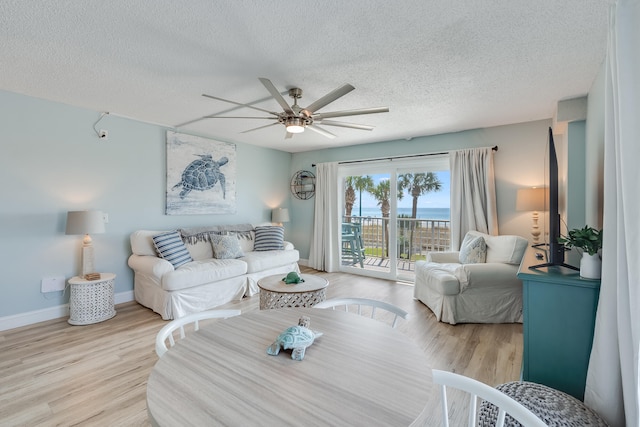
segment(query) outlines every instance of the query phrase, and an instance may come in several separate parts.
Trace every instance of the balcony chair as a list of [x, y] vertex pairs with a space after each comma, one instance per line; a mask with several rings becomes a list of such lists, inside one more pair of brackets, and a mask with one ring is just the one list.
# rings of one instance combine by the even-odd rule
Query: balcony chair
[[475, 231], [469, 231], [464, 238], [460, 251], [452, 252], [428, 252], [426, 261], [417, 261], [415, 267], [415, 277], [414, 298], [428, 306], [436, 316], [437, 320], [451, 324], [462, 323], [507, 323], [522, 322], [522, 283], [516, 276], [521, 260], [529, 242], [523, 237], [511, 235], [493, 236]]
[[351, 265], [360, 264], [360, 268], [364, 268], [363, 263], [365, 257], [363, 243], [361, 235], [361, 225], [354, 223], [342, 223], [342, 260], [343, 264], [349, 264]]

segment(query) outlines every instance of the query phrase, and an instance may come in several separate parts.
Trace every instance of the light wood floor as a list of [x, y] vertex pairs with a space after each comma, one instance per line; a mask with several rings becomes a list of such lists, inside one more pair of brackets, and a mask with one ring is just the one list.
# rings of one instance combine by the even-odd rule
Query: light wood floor
[[[99, 426], [149, 426], [146, 411], [146, 380], [157, 358], [153, 349], [156, 332], [166, 323], [158, 315], [134, 302], [117, 305], [117, 315], [113, 319], [94, 325], [70, 326], [64, 318], [0, 332], [0, 426], [51, 426], [94, 425]], [[412, 338], [423, 351], [430, 367], [458, 372], [492, 385], [519, 379], [522, 354], [522, 324], [502, 324], [492, 325], [470, 324], [449, 325], [437, 322], [432, 312], [421, 303], [413, 300], [413, 289], [410, 285], [340, 273], [323, 273], [302, 267], [303, 273], [315, 273], [327, 278], [330, 283], [327, 293], [328, 298], [350, 296], [366, 297], [388, 301], [410, 312], [411, 317], [407, 322], [401, 319], [398, 328]], [[427, 418], [425, 425], [440, 425], [439, 397], [434, 385], [426, 410]], [[460, 395], [454, 395], [451, 411], [453, 416], [452, 425], [463, 425], [467, 401]], [[259, 299], [257, 295], [238, 302], [230, 303], [220, 308], [238, 308], [245, 311], [258, 309]]]

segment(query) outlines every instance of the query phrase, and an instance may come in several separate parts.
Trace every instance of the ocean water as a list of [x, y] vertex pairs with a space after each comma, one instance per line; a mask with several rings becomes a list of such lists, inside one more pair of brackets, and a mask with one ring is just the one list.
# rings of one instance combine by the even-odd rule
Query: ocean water
[[[423, 219], [444, 220], [450, 220], [450, 208], [418, 208], [417, 213], [417, 218]], [[371, 208], [362, 207], [362, 217], [381, 217], [382, 215], [379, 207]], [[411, 217], [411, 208], [398, 208], [398, 216], [404, 215], [407, 217]], [[359, 216], [359, 208], [356, 204], [352, 210], [352, 216]]]

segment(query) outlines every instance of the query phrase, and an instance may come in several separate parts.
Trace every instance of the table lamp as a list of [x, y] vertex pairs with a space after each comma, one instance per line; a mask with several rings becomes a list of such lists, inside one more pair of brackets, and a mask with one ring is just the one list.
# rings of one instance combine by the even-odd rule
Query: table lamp
[[81, 277], [89, 280], [93, 280], [96, 274], [94, 271], [94, 250], [90, 234], [97, 234], [105, 232], [104, 219], [102, 211], [88, 210], [86, 211], [69, 211], [67, 215], [66, 235], [85, 235], [83, 240], [82, 251], [82, 270]]
[[545, 188], [540, 188], [534, 187], [532, 188], [522, 188], [517, 191], [516, 206], [516, 211], [532, 211], [532, 220], [533, 222], [531, 232], [533, 239], [534, 245], [539, 243], [540, 230], [538, 225], [539, 213], [537, 212], [545, 209]]
[[276, 208], [272, 210], [272, 222], [282, 226], [284, 222], [289, 222], [290, 220], [289, 213], [287, 208]]

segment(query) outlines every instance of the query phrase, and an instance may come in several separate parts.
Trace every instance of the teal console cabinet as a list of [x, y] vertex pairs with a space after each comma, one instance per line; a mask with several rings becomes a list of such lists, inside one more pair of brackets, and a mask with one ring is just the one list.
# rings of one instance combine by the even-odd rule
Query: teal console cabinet
[[563, 267], [554, 266], [531, 270], [529, 266], [546, 262], [535, 258], [535, 253], [545, 251], [529, 248], [524, 257], [517, 276], [523, 283], [523, 337], [524, 341], [522, 375], [522, 380], [540, 383], [565, 392], [583, 401], [587, 371], [593, 339], [595, 316], [599, 296], [600, 280], [580, 279], [579, 272]]

